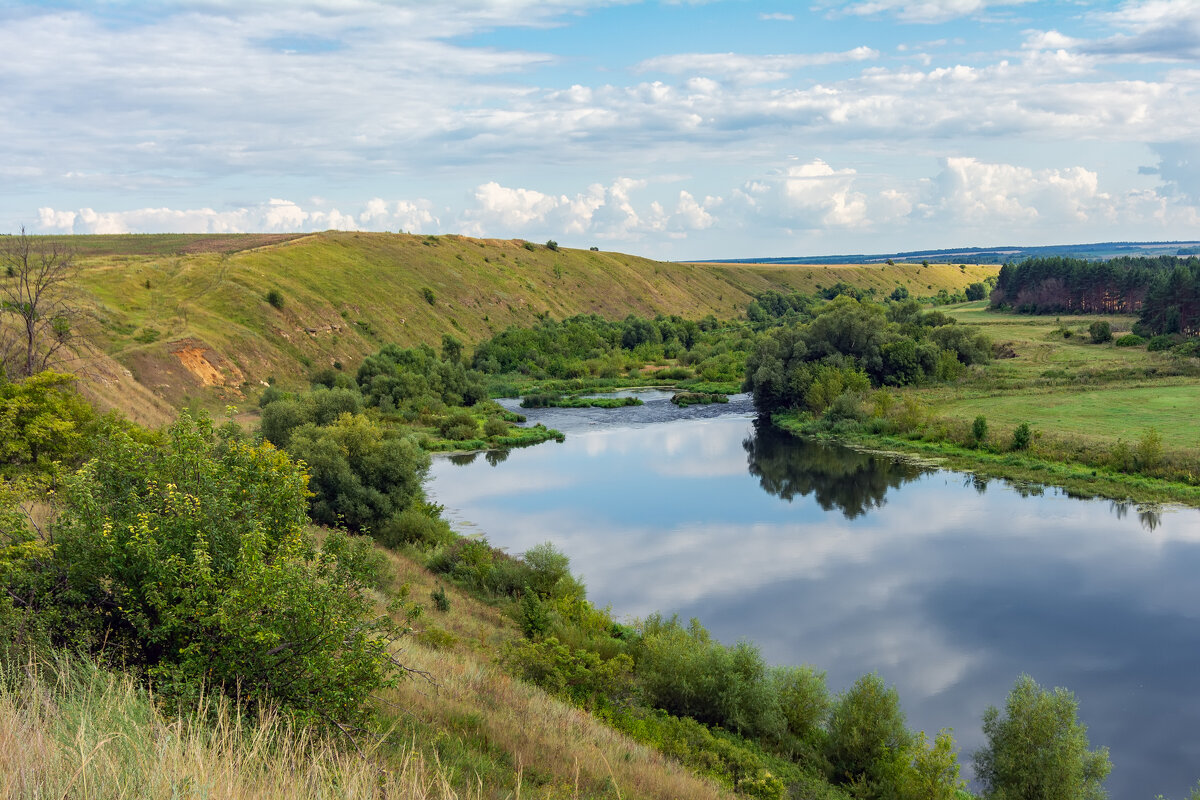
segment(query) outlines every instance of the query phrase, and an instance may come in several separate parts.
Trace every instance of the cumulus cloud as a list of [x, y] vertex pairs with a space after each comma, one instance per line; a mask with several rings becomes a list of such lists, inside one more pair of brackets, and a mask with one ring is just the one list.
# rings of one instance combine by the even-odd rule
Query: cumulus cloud
[[685, 190], [681, 190], [672, 208], [665, 207], [657, 200], [644, 203], [639, 211], [631, 194], [648, 186], [644, 179], [619, 178], [610, 185], [592, 184], [585, 191], [570, 195], [549, 195], [533, 189], [505, 187], [495, 182], [489, 182], [478, 187], [473, 194], [471, 206], [462, 214], [460, 227], [469, 235], [492, 236], [586, 234], [606, 239], [636, 241], [649, 234], [665, 234], [671, 237], [686, 236], [687, 232], [703, 230], [714, 226], [717, 220], [712, 212], [723, 203], [720, 197], [706, 196], [701, 201]]
[[767, 220], [773, 220], [791, 230], [859, 229], [893, 221], [909, 212], [912, 206], [906, 194], [898, 189], [889, 189], [872, 197], [857, 187], [857, 171], [851, 168], [836, 169], [820, 158], [804, 163], [791, 165], [764, 178], [748, 182], [735, 192], [735, 197], [752, 216]]
[[950, 224], [965, 230], [1009, 231], [1009, 235], [1028, 235], [1032, 232], [1061, 239], [1072, 231], [1089, 230], [1109, 236], [1117, 232], [1142, 230], [1144, 239], [1149, 231], [1167, 230], [1184, 231], [1198, 219], [1197, 208], [1180, 199], [1148, 188], [1119, 193], [1103, 190], [1098, 173], [1080, 166], [1037, 170], [1018, 165], [985, 162], [971, 157], [944, 158], [941, 172], [929, 183], [925, 200], [917, 205], [917, 213], [926, 220]]

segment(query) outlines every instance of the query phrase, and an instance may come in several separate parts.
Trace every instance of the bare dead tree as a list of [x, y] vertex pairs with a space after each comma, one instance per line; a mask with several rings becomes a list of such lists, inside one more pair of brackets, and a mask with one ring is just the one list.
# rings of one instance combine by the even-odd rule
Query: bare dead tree
[[5, 359], [0, 367], [10, 376], [29, 376], [45, 368], [73, 336], [73, 324], [79, 313], [78, 307], [73, 304], [70, 290], [77, 272], [74, 250], [59, 241], [28, 235], [23, 226], [19, 234], [0, 238], [0, 313], [15, 319], [16, 336], [11, 360], [8, 353], [0, 353]]

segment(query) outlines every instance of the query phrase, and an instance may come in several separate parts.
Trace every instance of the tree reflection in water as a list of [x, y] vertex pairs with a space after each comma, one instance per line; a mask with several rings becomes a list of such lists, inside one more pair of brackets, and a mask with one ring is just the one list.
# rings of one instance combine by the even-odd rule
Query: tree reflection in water
[[853, 519], [883, 506], [888, 491], [937, 470], [905, 461], [796, 437], [773, 428], [769, 421], [756, 420], [752, 435], [742, 442], [747, 455], [749, 472], [758, 478], [763, 489], [790, 502], [795, 496], [812, 495], [822, 510], [839, 509], [847, 519]]

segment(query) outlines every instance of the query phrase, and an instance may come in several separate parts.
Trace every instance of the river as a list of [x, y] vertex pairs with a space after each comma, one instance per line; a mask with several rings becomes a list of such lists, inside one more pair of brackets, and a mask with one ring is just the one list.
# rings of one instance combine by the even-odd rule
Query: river
[[748, 398], [738, 395], [728, 404], [677, 409], [663, 392], [648, 392], [644, 406], [619, 409], [542, 409], [523, 413], [567, 434], [566, 441], [496, 454], [435, 459], [427, 489], [461, 533], [484, 533], [491, 543], [516, 554], [547, 540], [566, 553], [594, 603], [610, 606], [618, 620], [657, 612], [697, 618], [722, 642], [750, 639], [772, 664], [811, 664], [826, 672], [831, 690], [842, 690], [872, 670], [897, 687], [911, 728], [933, 732], [952, 726], [968, 778], [972, 751], [983, 744], [980, 716], [990, 703], [1000, 707], [1018, 675], [1028, 673], [1044, 686], [1064, 686], [1075, 692], [1092, 746], [1109, 746], [1114, 767], [1107, 784], [1113, 798], [1183, 797], [1200, 775], [1200, 510], [1145, 510], [1101, 500], [1079, 500], [1055, 489], [1012, 485], [796, 439], [756, 423]]

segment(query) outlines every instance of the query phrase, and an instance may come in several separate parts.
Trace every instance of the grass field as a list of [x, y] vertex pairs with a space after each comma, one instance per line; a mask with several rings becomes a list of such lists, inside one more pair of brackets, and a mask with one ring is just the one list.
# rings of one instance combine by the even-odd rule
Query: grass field
[[[1012, 427], [1024, 422], [1044, 431], [1113, 443], [1119, 439], [1136, 440], [1152, 427], [1162, 434], [1169, 449], [1184, 450], [1200, 448], [1200, 427], [1194, 413], [1200, 406], [1200, 364], [1165, 353], [1148, 352], [1145, 347], [1117, 347], [1113, 343], [1093, 344], [1085, 331], [1096, 317], [1035, 317], [986, 311], [981, 302], [951, 308], [949, 312], [963, 324], [980, 327], [998, 344], [1009, 344], [1016, 357], [995, 359], [978, 374], [958, 385], [921, 390], [939, 415], [969, 421], [982, 414], [994, 425]], [[1133, 318], [1107, 317], [1116, 335], [1129, 330]], [[1072, 332], [1070, 339], [1061, 335], [1064, 328]]]

